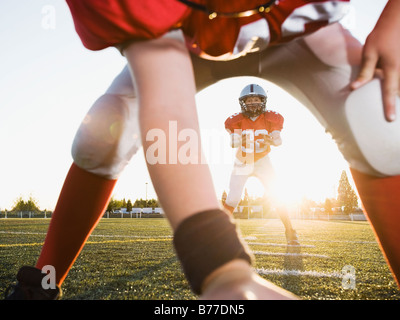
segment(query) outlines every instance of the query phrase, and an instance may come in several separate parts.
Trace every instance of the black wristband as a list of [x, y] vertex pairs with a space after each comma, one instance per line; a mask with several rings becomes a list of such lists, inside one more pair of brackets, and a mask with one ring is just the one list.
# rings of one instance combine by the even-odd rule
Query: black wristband
[[200, 294], [202, 284], [206, 277], [219, 267], [228, 262], [235, 259], [243, 259], [252, 264], [253, 257], [245, 243], [240, 238], [236, 225], [230, 216], [222, 210], [217, 209], [198, 213], [184, 220], [178, 227], [174, 235], [174, 245], [177, 255], [180, 260], [183, 270], [190, 285], [194, 293]]

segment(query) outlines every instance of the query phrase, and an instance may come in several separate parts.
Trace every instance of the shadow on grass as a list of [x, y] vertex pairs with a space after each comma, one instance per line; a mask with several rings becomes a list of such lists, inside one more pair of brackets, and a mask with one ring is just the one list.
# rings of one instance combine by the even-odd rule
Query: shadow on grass
[[[301, 251], [301, 246], [287, 246], [286, 251], [285, 259], [283, 264], [284, 270], [291, 270], [304, 271], [304, 266], [302, 256], [300, 255]], [[282, 284], [283, 288], [292, 292], [300, 292], [302, 284], [301, 277], [293, 276], [284, 277]]]

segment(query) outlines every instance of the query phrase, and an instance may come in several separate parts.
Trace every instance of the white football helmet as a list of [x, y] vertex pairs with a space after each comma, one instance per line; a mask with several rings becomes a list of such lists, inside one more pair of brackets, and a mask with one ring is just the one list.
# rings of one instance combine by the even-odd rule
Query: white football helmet
[[[256, 84], [249, 84], [242, 90], [240, 94], [239, 101], [241, 108], [241, 112], [247, 117], [254, 117], [264, 113], [266, 109], [267, 95], [264, 89], [260, 86]], [[244, 99], [251, 96], [257, 96], [261, 98], [261, 103], [256, 103], [246, 104]]]

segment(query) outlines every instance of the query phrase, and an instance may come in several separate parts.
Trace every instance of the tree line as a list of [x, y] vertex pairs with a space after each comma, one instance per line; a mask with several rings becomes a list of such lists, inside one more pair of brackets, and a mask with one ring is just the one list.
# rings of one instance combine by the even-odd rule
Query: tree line
[[36, 213], [41, 211], [38, 206], [38, 201], [31, 196], [25, 201], [20, 195], [14, 202], [13, 208], [10, 210], [13, 212], [31, 212]]
[[[109, 202], [106, 211], [111, 212], [121, 208], [126, 208], [129, 213], [134, 208], [143, 208], [148, 207], [155, 208], [160, 206], [157, 199], [152, 199], [146, 200], [142, 199], [136, 199], [134, 203], [129, 199], [126, 202], [125, 198], [121, 200], [116, 199], [112, 197]], [[44, 211], [39, 208], [38, 201], [31, 196], [26, 201], [20, 195], [14, 202], [11, 210], [6, 210], [9, 212], [27, 212], [38, 213]]]
[[106, 212], [112, 213], [116, 210], [123, 208], [127, 208], [126, 209], [127, 212], [131, 212], [133, 208], [153, 208], [160, 207], [160, 205], [157, 199], [151, 199], [147, 200], [140, 198], [141, 199], [136, 199], [134, 203], [129, 199], [127, 201], [124, 197], [122, 200], [118, 200], [113, 197], [112, 197], [109, 202], [107, 207]]
[[323, 212], [327, 214], [341, 213], [348, 214], [355, 212], [359, 207], [359, 200], [357, 195], [350, 183], [347, 175], [344, 169], [341, 174], [337, 191], [337, 198], [326, 198], [323, 203], [317, 203], [314, 201], [307, 199], [303, 199], [300, 208], [301, 213], [305, 214], [310, 212], [310, 208], [315, 208], [322, 209]]

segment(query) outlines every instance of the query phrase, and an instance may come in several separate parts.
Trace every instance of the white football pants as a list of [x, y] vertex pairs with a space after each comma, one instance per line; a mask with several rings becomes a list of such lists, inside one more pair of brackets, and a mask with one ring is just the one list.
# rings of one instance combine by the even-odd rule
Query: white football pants
[[246, 164], [242, 163], [236, 159], [235, 160], [233, 168], [230, 179], [229, 187], [229, 191], [226, 200], [225, 199], [226, 204], [234, 208], [238, 205], [241, 199], [242, 195], [243, 189], [249, 177], [253, 176], [259, 179], [262, 184], [264, 188], [264, 192], [269, 195], [273, 198], [275, 197], [275, 192], [277, 189], [275, 173], [268, 154], [254, 163]]

